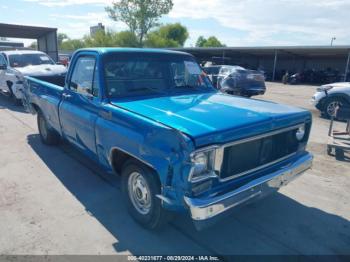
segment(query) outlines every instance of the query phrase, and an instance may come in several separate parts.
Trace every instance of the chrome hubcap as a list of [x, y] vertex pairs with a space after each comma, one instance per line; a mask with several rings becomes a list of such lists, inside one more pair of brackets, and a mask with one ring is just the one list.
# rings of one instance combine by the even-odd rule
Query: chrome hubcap
[[335, 111], [338, 106], [341, 106], [341, 103], [336, 101], [332, 102], [327, 106], [327, 114], [330, 116], [335, 116]]
[[45, 119], [42, 117], [40, 117], [39, 124], [40, 131], [44, 139], [48, 138], [47, 137], [47, 131]]
[[148, 184], [144, 178], [141, 174], [137, 172], [133, 172], [129, 177], [128, 182], [128, 190], [129, 196], [133, 205], [139, 213], [143, 214], [144, 215], [149, 213], [151, 208], [151, 196]]

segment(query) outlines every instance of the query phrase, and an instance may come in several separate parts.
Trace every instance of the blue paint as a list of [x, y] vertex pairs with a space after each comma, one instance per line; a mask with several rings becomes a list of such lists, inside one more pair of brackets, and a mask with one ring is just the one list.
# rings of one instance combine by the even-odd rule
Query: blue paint
[[[52, 129], [56, 130], [62, 137], [74, 145], [83, 153], [103, 166], [108, 173], [113, 173], [113, 168], [110, 162], [113, 150], [117, 149], [127, 153], [143, 162], [155, 170], [159, 177], [162, 187], [162, 195], [171, 200], [171, 204], [162, 203], [165, 208], [181, 211], [186, 209], [183, 197], [192, 195], [192, 184], [187, 180], [191, 168], [190, 155], [196, 149], [210, 145], [226, 143], [306, 122], [311, 123], [311, 115], [308, 111], [293, 107], [260, 100], [249, 99], [222, 94], [213, 89], [202, 91], [168, 93], [161, 95], [144, 96], [108, 99], [105, 87], [104, 64], [104, 57], [110, 54], [123, 53], [133, 53], [158, 55], [185, 56], [189, 59], [194, 58], [186, 53], [154, 49], [97, 48], [80, 50], [75, 53], [66, 79], [66, 87], [61, 87], [29, 77], [27, 95], [30, 104], [40, 108]], [[71, 76], [78, 58], [86, 55], [96, 57], [98, 74], [99, 96], [91, 98], [76, 93], [68, 88]], [[216, 193], [229, 190], [245, 180], [241, 178], [225, 182], [215, 182], [210, 193]], [[288, 163], [306, 154], [305, 147], [301, 147], [300, 152], [290, 159], [250, 175], [259, 176]], [[63, 93], [70, 95], [69, 99], [62, 98]]]

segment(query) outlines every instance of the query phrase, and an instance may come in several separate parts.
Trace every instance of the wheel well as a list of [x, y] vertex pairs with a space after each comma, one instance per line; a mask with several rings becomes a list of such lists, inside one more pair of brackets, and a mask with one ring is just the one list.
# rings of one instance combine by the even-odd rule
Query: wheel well
[[117, 149], [113, 149], [111, 156], [111, 162], [112, 166], [116, 173], [121, 174], [122, 167], [125, 162], [132, 158], [131, 156], [126, 153], [122, 151]]
[[[120, 175], [122, 171], [123, 166], [128, 160], [132, 160], [138, 162], [139, 164], [144, 166], [151, 170], [154, 174], [157, 174], [156, 170], [154, 168], [133, 156], [123, 151], [116, 148], [114, 148], [111, 154], [111, 163], [113, 168], [116, 173]], [[159, 178], [160, 177], [156, 176], [158, 180], [159, 184], [160, 184]]]
[[[333, 94], [335, 95], [330, 95], [329, 94], [328, 99], [333, 99], [335, 98], [347, 103], [350, 103], [350, 98], [348, 96], [341, 94]], [[326, 100], [327, 102], [327, 97]]]

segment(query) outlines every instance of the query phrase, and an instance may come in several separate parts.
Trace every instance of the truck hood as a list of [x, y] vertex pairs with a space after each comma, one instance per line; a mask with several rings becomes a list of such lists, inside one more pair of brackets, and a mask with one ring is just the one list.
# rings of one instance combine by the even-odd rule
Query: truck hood
[[217, 93], [208, 93], [204, 94], [196, 94], [151, 98], [128, 101], [115, 99], [111, 101], [111, 104], [151, 119], [178, 130], [190, 136], [194, 140], [196, 147], [217, 143], [222, 143], [271, 131], [277, 129], [305, 122], [311, 120], [311, 114], [305, 110], [293, 107], [255, 99], [250, 99]]
[[67, 69], [62, 65], [30, 65], [32, 66], [20, 67], [14, 69], [19, 72], [24, 76], [47, 76], [61, 74], [66, 73]]

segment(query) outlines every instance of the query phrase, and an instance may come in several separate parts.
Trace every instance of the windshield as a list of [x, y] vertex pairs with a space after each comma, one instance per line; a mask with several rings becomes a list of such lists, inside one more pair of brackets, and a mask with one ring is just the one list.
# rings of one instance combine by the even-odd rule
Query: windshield
[[52, 64], [54, 64], [54, 63], [50, 57], [45, 54], [36, 53], [34, 54], [17, 54], [9, 55], [9, 62], [11, 67], [24, 67], [32, 65]]
[[143, 53], [121, 53], [108, 55], [105, 59], [104, 64], [104, 71], [108, 96], [112, 98], [130, 96], [163, 94], [167, 94], [177, 92], [202, 92], [215, 91], [210, 81], [196, 62], [193, 57], [186, 55], [163, 54], [157, 53]]

